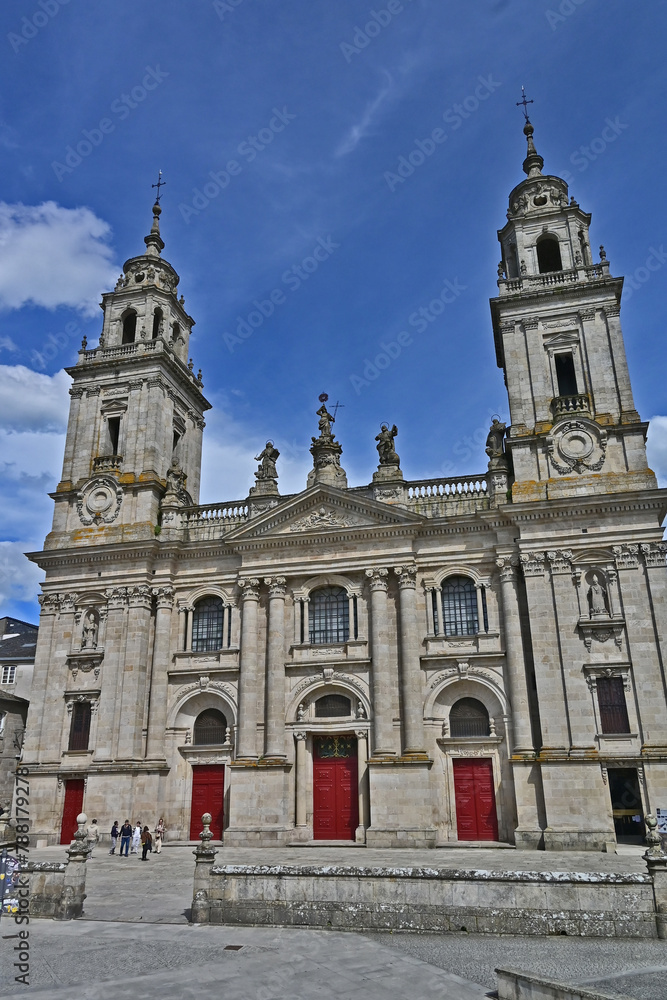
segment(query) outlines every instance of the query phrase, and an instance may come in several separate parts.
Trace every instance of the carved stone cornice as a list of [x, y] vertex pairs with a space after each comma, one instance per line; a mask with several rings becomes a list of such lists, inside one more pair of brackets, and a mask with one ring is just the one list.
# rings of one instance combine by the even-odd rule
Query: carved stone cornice
[[365, 575], [369, 582], [369, 585], [371, 592], [378, 591], [387, 592], [388, 586], [388, 570], [384, 568], [380, 568], [376, 569], [369, 569], [365, 570]]
[[667, 556], [667, 542], [657, 542], [655, 543], [641, 543], [640, 548], [647, 568], [665, 568]]
[[546, 555], [551, 568], [552, 575], [570, 573], [572, 569], [572, 562], [573, 554], [571, 550], [549, 550]]
[[268, 589], [270, 599], [279, 599], [284, 600], [286, 595], [286, 578], [282, 577], [266, 577], [264, 582]]
[[515, 577], [515, 569], [517, 564], [517, 560], [515, 556], [500, 556], [496, 558], [496, 565], [499, 571], [500, 578], [502, 583], [512, 582]]
[[586, 321], [595, 320], [596, 312], [595, 308], [590, 308], [588, 309], [584, 309], [579, 311], [579, 317], [581, 321]]
[[638, 558], [639, 546], [636, 544], [623, 544], [612, 547], [616, 563], [617, 569], [633, 569], [638, 567]]
[[620, 306], [616, 304], [607, 304], [603, 310], [606, 316], [611, 317], [616, 317], [620, 315]]
[[256, 578], [246, 578], [238, 581], [238, 585], [240, 589], [242, 602], [251, 600], [258, 601], [259, 599], [260, 580]]
[[536, 329], [539, 325], [539, 319], [532, 316], [528, 317], [521, 318], [521, 322], [525, 330], [532, 329]]
[[153, 588], [152, 592], [155, 599], [157, 608], [160, 609], [164, 608], [169, 609], [173, 608], [174, 598], [174, 589], [170, 585], [157, 588]]
[[398, 578], [398, 583], [399, 589], [416, 589], [416, 566], [398, 566], [394, 568], [394, 572]]
[[544, 566], [545, 558], [544, 553], [538, 552], [529, 552], [520, 554], [520, 559], [524, 574], [526, 577], [540, 576], [544, 576]]

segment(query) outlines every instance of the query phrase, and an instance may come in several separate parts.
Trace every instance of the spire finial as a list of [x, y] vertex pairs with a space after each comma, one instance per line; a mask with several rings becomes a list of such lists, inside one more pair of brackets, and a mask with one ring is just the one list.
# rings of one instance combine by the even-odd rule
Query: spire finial
[[159, 170], [158, 183], [152, 184], [152, 188], [157, 188], [157, 195], [153, 207], [153, 221], [149, 235], [143, 238], [147, 248], [146, 254], [150, 256], [159, 256], [165, 244], [160, 235], [159, 220], [162, 210], [160, 204], [161, 193], [159, 189], [167, 183], [161, 180], [163, 171]]
[[515, 103], [518, 106], [522, 106], [522, 110], [525, 120], [525, 124], [523, 130], [527, 140], [527, 156], [523, 163], [523, 168], [528, 177], [533, 177], [541, 175], [542, 168], [544, 163], [543, 158], [537, 153], [533, 139], [534, 128], [529, 118], [527, 108], [528, 104], [534, 103], [533, 99], [527, 99], [524, 87], [522, 85], [522, 100]]

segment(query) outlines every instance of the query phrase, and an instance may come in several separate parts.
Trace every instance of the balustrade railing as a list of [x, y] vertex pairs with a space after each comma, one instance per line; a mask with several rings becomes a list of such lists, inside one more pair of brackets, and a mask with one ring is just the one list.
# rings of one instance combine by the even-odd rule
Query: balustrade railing
[[581, 266], [574, 268], [531, 275], [526, 274], [519, 277], [507, 278], [498, 278], [499, 295], [514, 294], [520, 292], [560, 286], [579, 281], [588, 281], [597, 280], [609, 276], [609, 261], [604, 260], [596, 264]]
[[590, 414], [591, 410], [589, 396], [586, 394], [578, 394], [574, 395], [559, 396], [552, 399], [551, 405], [554, 418], [570, 414]]
[[246, 501], [232, 501], [228, 502], [180, 508], [178, 512], [182, 527], [192, 528], [218, 525], [230, 528], [245, 521], [248, 515], [248, 509]]
[[113, 455], [99, 456], [93, 459], [93, 471], [97, 473], [107, 471], [119, 471], [122, 465], [123, 457], [124, 456], [115, 454]]
[[428, 480], [412, 481], [405, 484], [408, 492], [408, 503], [426, 499], [447, 500], [457, 500], [488, 496], [486, 476], [482, 474], [468, 477], [451, 477]]

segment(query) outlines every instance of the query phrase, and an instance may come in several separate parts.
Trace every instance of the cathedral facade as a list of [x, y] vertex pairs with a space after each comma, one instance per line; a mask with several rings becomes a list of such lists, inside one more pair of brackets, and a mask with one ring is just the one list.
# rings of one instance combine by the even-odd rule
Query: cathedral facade
[[497, 355], [509, 396], [510, 425], [494, 420], [487, 442], [488, 468], [473, 476], [405, 481], [395, 447], [396, 427], [379, 427], [377, 470], [368, 486], [348, 486], [333, 415], [322, 395], [311, 447], [313, 466], [302, 493], [280, 496], [273, 442], [257, 457], [256, 484], [243, 501], [198, 504], [205, 397], [187, 349], [193, 321], [178, 294], [179, 276], [163, 258], [158, 203], [144, 253], [127, 261], [114, 291], [103, 295], [104, 323], [98, 347], [82, 346], [72, 376], [71, 403], [62, 478], [56, 490], [53, 527], [41, 552], [30, 555], [46, 572], [23, 764], [30, 769], [33, 841], [69, 842], [79, 810], [106, 820], [166, 820], [168, 841], [196, 838], [204, 810], [213, 815], [212, 829], [228, 846], [352, 840], [370, 846], [435, 846], [451, 842], [506, 842], [533, 849], [611, 849], [618, 838], [641, 838], [645, 813], [667, 805], [667, 572], [662, 528], [667, 502], [645, 460], [646, 426], [634, 407], [619, 317], [623, 279], [612, 276], [603, 248], [594, 262], [589, 243], [590, 216], [579, 207], [562, 179], [545, 173], [527, 120], [525, 179], [511, 192], [491, 313]]

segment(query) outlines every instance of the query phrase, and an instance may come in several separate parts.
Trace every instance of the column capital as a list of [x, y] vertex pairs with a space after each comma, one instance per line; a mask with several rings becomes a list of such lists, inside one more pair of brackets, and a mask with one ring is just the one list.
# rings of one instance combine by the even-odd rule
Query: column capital
[[128, 590], [124, 587], [108, 588], [104, 594], [107, 601], [107, 605], [111, 608], [121, 608], [126, 606], [128, 602]]
[[264, 584], [268, 587], [270, 599], [284, 599], [286, 595], [286, 577], [277, 576], [264, 578]]
[[128, 589], [128, 599], [130, 606], [137, 607], [150, 608], [152, 603], [152, 596], [151, 588], [146, 585], [140, 585]]
[[368, 741], [368, 730], [364, 729], [362, 730], [356, 730], [355, 735], [358, 740], [363, 740]]
[[247, 578], [237, 581], [241, 592], [241, 597], [243, 601], [250, 600], [259, 601], [259, 593], [260, 581], [256, 578]]
[[545, 558], [544, 553], [536, 552], [528, 552], [526, 553], [521, 553], [520, 558], [523, 570], [525, 576], [544, 576], [544, 566]]
[[647, 568], [665, 568], [666, 564], [667, 550], [667, 542], [656, 542], [654, 543], [641, 543], [640, 548]]
[[398, 578], [398, 584], [400, 590], [416, 588], [416, 567], [412, 565], [406, 566], [398, 566], [393, 569]]
[[170, 585], [152, 589], [152, 593], [155, 598], [157, 607], [158, 609], [165, 608], [170, 609], [173, 607], [174, 599], [174, 589]]
[[75, 604], [77, 597], [77, 593], [66, 593], [59, 596], [59, 609], [60, 613], [73, 613], [75, 609]]
[[299, 731], [294, 733], [294, 736], [297, 741], [305, 741], [307, 738], [307, 733], [304, 731]]
[[636, 544], [624, 544], [613, 546], [612, 549], [618, 569], [633, 569], [638, 567], [638, 558], [639, 546]]
[[499, 571], [501, 582], [511, 582], [515, 577], [515, 572], [517, 564], [517, 559], [515, 555], [505, 555], [496, 557], [496, 565]]
[[368, 580], [371, 591], [381, 591], [386, 592], [388, 587], [388, 570], [384, 568], [380, 568], [376, 569], [365, 569], [365, 575]]
[[551, 569], [552, 574], [557, 574], [570, 573], [572, 568], [571, 562], [573, 555], [572, 550], [548, 550], [547, 556]]
[[57, 615], [60, 607], [59, 597], [55, 594], [45, 594], [43, 593], [38, 596], [38, 601], [41, 608], [41, 615]]

